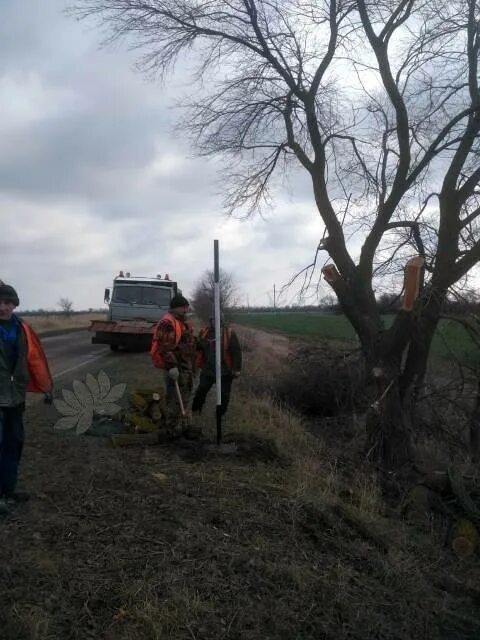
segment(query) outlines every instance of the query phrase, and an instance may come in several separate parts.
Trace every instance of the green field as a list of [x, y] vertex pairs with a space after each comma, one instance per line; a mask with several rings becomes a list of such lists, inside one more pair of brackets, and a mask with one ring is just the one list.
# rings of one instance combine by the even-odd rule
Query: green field
[[232, 319], [236, 323], [264, 330], [279, 332], [289, 335], [315, 338], [349, 340], [356, 340], [355, 332], [344, 315], [329, 315], [313, 312], [278, 312], [274, 313], [261, 313], [235, 314]]
[[[268, 312], [264, 313], [235, 314], [232, 319], [235, 323], [263, 330], [282, 333], [289, 336], [335, 340], [357, 341], [355, 332], [344, 315], [327, 315], [317, 312]], [[449, 359], [457, 358], [471, 362], [477, 358], [478, 350], [465, 330], [459, 323], [449, 320], [441, 320], [433, 342], [432, 351], [434, 355]], [[393, 316], [388, 316], [385, 320], [387, 325], [392, 321]]]

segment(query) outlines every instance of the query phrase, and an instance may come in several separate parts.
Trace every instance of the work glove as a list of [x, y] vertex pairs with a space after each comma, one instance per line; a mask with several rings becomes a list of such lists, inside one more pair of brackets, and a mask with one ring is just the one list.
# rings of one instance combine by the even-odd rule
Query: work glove
[[43, 400], [44, 404], [48, 405], [52, 405], [53, 401], [53, 397], [52, 393], [48, 392], [44, 394]]
[[168, 372], [168, 374], [171, 380], [176, 381], [178, 380], [179, 376], [179, 371], [177, 367], [173, 367], [175, 368], [171, 368]]

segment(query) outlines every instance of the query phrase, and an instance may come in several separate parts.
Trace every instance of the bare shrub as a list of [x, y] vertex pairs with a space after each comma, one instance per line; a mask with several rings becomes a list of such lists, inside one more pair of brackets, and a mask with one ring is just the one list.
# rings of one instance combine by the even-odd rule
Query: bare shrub
[[281, 400], [305, 414], [320, 417], [329, 417], [347, 413], [352, 413], [356, 410], [365, 408], [365, 390], [363, 370], [359, 359], [342, 353], [330, 347], [323, 345], [319, 347], [304, 346], [298, 349], [296, 353], [291, 356], [290, 366], [284, 369], [277, 378], [275, 391]]
[[[214, 299], [214, 272], [206, 270], [196, 284], [191, 299], [196, 315], [204, 322], [208, 322], [209, 318], [213, 315]], [[236, 288], [232, 274], [220, 269], [219, 285], [220, 293], [220, 306], [224, 314], [229, 307], [233, 306], [235, 302]], [[228, 315], [226, 312], [226, 317], [228, 320]]]
[[59, 299], [58, 304], [62, 311], [65, 316], [69, 318], [72, 313], [73, 309], [73, 301], [68, 298], [64, 297], [63, 297]]

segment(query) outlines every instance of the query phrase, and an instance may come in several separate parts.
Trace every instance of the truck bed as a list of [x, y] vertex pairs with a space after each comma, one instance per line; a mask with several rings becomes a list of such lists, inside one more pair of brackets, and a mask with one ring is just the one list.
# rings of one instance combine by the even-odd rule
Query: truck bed
[[127, 348], [140, 349], [145, 350], [150, 348], [153, 332], [156, 322], [151, 322], [142, 320], [112, 321], [95, 320], [90, 323], [89, 331], [94, 332], [92, 339], [92, 344], [109, 344], [112, 350], [116, 350], [121, 346]]
[[153, 329], [156, 324], [156, 320], [151, 322], [139, 320], [123, 321], [111, 321], [95, 320], [91, 322], [89, 329], [91, 331], [97, 331], [117, 333], [127, 333], [142, 334], [149, 333], [153, 334]]

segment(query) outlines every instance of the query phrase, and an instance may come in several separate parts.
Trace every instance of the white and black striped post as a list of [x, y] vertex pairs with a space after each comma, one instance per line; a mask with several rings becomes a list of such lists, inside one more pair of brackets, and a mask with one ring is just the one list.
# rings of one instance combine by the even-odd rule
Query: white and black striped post
[[217, 444], [221, 443], [222, 434], [221, 415], [221, 348], [222, 340], [221, 331], [220, 288], [219, 257], [219, 241], [214, 239], [214, 315], [215, 337], [215, 358], [216, 380], [216, 417], [217, 439]]

